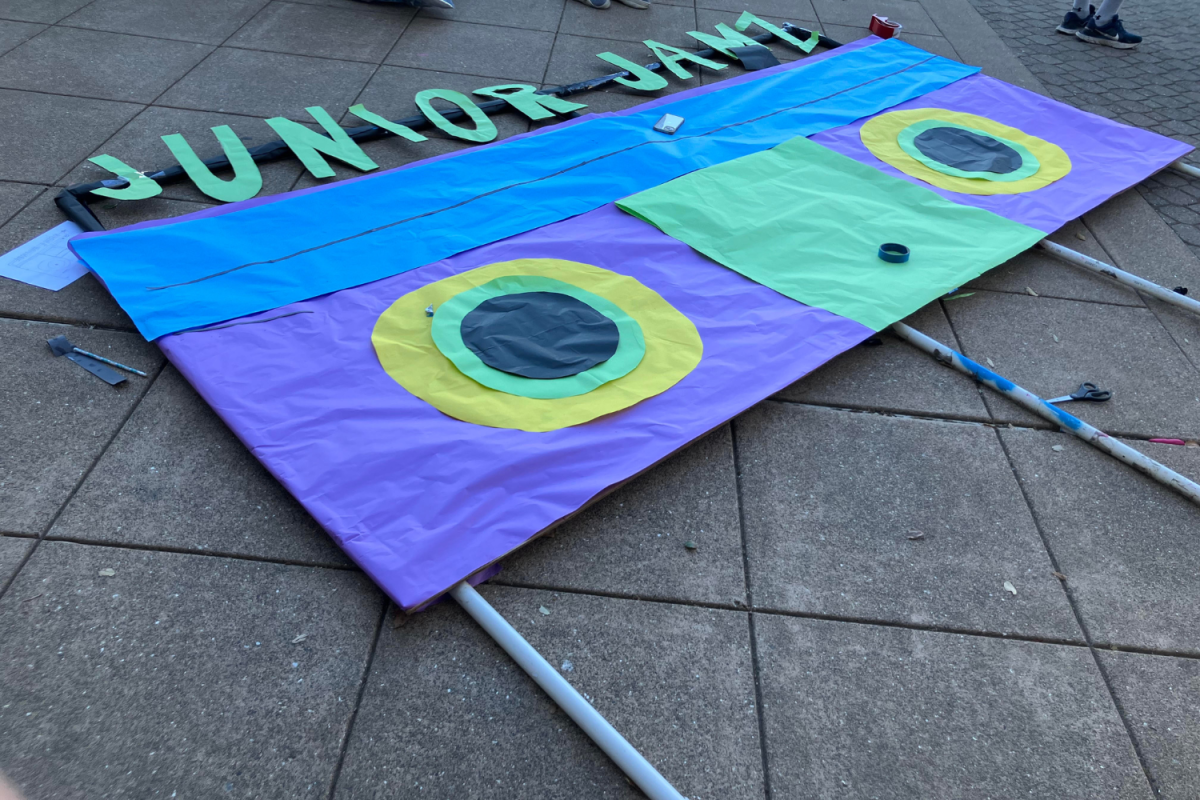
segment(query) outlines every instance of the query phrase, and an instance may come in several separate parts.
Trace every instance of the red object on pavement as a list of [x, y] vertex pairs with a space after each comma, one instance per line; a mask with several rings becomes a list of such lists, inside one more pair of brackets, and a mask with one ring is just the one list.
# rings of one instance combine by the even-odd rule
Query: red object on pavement
[[1185, 440], [1173, 438], [1152, 438], [1148, 440], [1153, 443], [1159, 443], [1183, 446], [1187, 444]]
[[901, 30], [902, 24], [891, 21], [886, 17], [878, 15], [872, 15], [869, 27], [870, 32], [882, 39], [888, 39], [893, 37]]

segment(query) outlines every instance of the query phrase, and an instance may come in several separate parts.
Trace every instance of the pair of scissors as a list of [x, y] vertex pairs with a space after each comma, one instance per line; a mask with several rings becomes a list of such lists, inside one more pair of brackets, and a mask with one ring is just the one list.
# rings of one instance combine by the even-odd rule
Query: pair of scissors
[[1085, 382], [1074, 392], [1070, 394], [1050, 399], [1045, 402], [1050, 403], [1057, 403], [1073, 401], [1090, 401], [1101, 402], [1109, 400], [1112, 396], [1112, 392], [1108, 390], [1101, 390], [1094, 384], [1089, 382]]

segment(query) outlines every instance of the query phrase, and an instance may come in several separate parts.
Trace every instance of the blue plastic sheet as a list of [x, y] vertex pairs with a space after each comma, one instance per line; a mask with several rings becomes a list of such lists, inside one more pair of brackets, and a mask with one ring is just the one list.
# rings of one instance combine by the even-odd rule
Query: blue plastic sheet
[[[574, 216], [700, 168], [764, 150], [789, 139], [843, 125], [947, 85], [978, 71], [892, 39], [829, 59], [629, 115], [607, 116], [403, 171], [217, 216], [75, 240], [72, 247], [104, 281], [147, 339], [231, 319], [395, 275], [442, 258]], [[686, 129], [675, 137], [655, 132], [651, 127], [665, 111], [686, 118]]]

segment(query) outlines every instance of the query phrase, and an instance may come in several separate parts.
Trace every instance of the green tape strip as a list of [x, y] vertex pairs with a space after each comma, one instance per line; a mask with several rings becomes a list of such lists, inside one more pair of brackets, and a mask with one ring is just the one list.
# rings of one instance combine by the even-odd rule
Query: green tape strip
[[[627, 375], [640, 364], [645, 354], [645, 342], [640, 325], [610, 300], [561, 281], [541, 276], [505, 276], [461, 293], [446, 301], [434, 313], [431, 334], [437, 349], [464, 374], [484, 386], [508, 394], [537, 399], [555, 399], [584, 395], [604, 384]], [[462, 342], [461, 325], [464, 317], [483, 302], [494, 297], [523, 292], [552, 292], [568, 295], [587, 304], [614, 322], [618, 327], [619, 341], [616, 352], [606, 361], [576, 375], [553, 379], [531, 379], [500, 371], [487, 365]]]
[[[1010, 182], [1025, 179], [1037, 173], [1042, 166], [1034, 154], [1025, 146], [983, 130], [941, 120], [930, 119], [917, 122], [903, 129], [897, 136], [897, 144], [910, 156], [931, 169], [952, 176], [971, 179], [979, 179], [1000, 182]], [[966, 171], [958, 169], [926, 156], [915, 144], [915, 138], [926, 130], [943, 127], [960, 129], [998, 141], [1018, 152], [1022, 160], [1022, 166], [1014, 172], [1003, 174], [980, 171]]]

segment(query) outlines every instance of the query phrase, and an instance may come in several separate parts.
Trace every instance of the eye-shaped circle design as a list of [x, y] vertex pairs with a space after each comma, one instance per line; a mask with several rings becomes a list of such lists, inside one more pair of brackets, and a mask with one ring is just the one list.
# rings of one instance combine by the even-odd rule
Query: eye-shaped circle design
[[[618, 306], [604, 298], [559, 280], [538, 276], [521, 275], [500, 277], [478, 287], [458, 294], [437, 308], [432, 322], [432, 338], [440, 352], [464, 374], [485, 386], [509, 394], [542, 399], [564, 398], [585, 394], [608, 382], [625, 376], [640, 364], [645, 353], [645, 344], [640, 326]], [[618, 337], [615, 352], [599, 364], [564, 377], [543, 379], [527, 377], [498, 369], [486, 363], [464, 338], [464, 325], [476, 311], [490, 301], [532, 293], [556, 294], [579, 301], [615, 326]]]
[[[935, 108], [886, 112], [868, 121], [860, 130], [860, 139], [873, 155], [902, 172], [937, 187], [964, 194], [983, 195], [1014, 194], [1035, 191], [1064, 177], [1072, 170], [1069, 156], [1057, 145], [981, 116]], [[944, 144], [956, 145], [964, 161], [978, 161], [989, 148], [994, 155], [1018, 156], [1022, 164], [1010, 172], [995, 172], [988, 170], [961, 170], [928, 154], [946, 150], [932, 145], [939, 137]], [[945, 129], [957, 129], [958, 135], [944, 133], [930, 134]], [[926, 146], [923, 150], [919, 141], [923, 135]]]
[[[424, 286], [397, 299], [377, 320], [371, 340], [384, 371], [405, 389], [453, 418], [480, 425], [542, 433], [580, 424], [622, 410], [673, 387], [696, 367], [702, 356], [703, 344], [693, 323], [658, 294], [633, 278], [598, 267], [559, 259], [522, 259], [483, 266]], [[530, 397], [490, 388], [459, 369], [434, 342], [433, 328], [442, 312], [451, 328], [454, 309], [441, 310], [455, 298], [501, 279], [518, 279], [523, 292], [536, 284], [538, 292], [555, 285], [554, 291], [566, 294], [563, 285], [619, 326], [621, 339], [637, 343], [638, 338], [629, 326], [604, 312], [608, 303], [640, 328], [644, 352], [638, 362], [620, 376], [614, 376], [582, 394], [553, 397]], [[565, 380], [580, 379], [623, 357], [620, 348], [610, 359]], [[533, 384], [548, 384], [565, 379], [536, 380], [495, 370], [496, 374]], [[469, 306], [463, 315], [481, 304], [466, 298], [460, 305]], [[433, 320], [425, 312], [430, 305], [435, 309]], [[583, 299], [579, 291], [594, 299]]]

